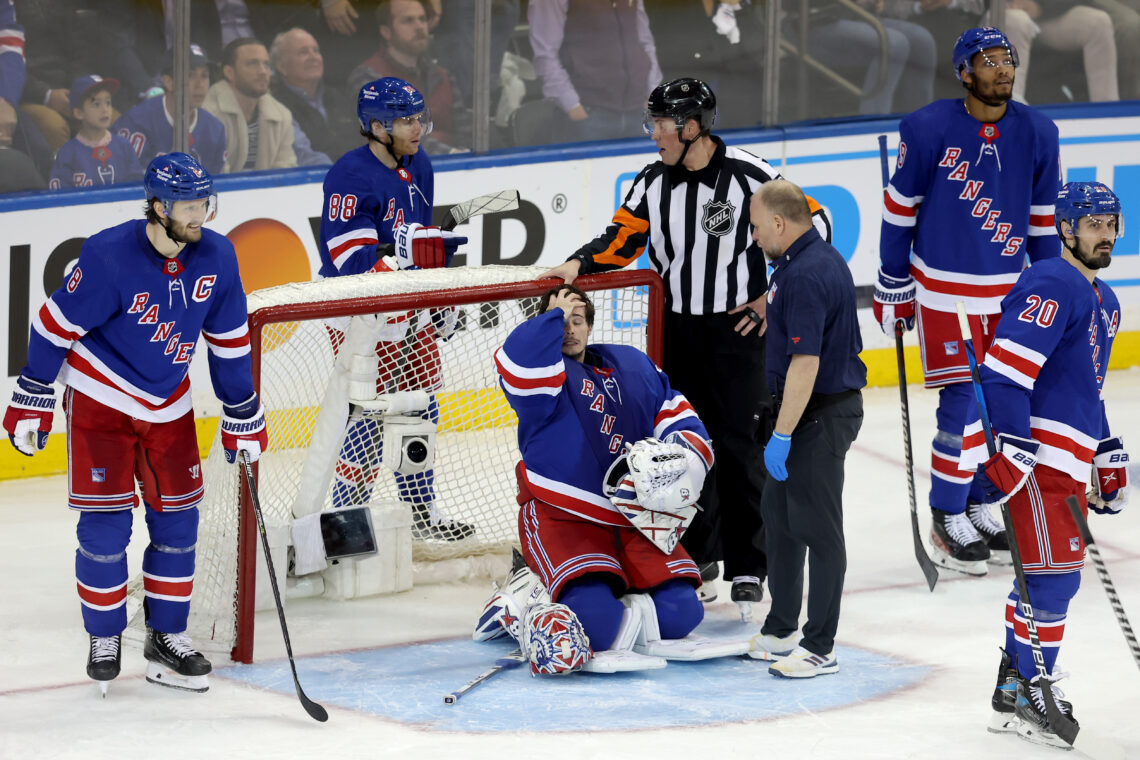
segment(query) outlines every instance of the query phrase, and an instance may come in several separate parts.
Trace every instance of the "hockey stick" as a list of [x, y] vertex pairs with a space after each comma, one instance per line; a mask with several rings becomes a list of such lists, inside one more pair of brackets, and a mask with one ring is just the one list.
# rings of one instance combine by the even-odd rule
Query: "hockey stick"
[[[1039, 683], [1044, 701], [1048, 726], [1067, 744], [1073, 746], [1080, 728], [1078, 724], [1060, 711], [1052, 692], [1052, 681], [1045, 665], [1044, 658], [1017, 540], [1007, 499], [999, 503], [1006, 531], [1018, 589], [1020, 608], [1026, 623]], [[997, 452], [984, 395], [972, 337], [964, 302], [960, 301], [956, 304], [961, 335], [965, 347], [988, 453], [992, 457]]]
[[329, 719], [326, 709], [309, 699], [299, 683], [283, 608], [274, 568], [263, 515], [258, 496], [248, 452], [239, 451], [239, 459], [245, 476], [245, 480], [255, 514], [280, 624], [298, 698], [308, 715], [317, 721], [325, 722]]
[[441, 230], [449, 231], [459, 224], [463, 223], [474, 216], [517, 209], [519, 205], [519, 192], [515, 190], [504, 190], [495, 193], [479, 196], [453, 206], [448, 209], [440, 226]]
[[486, 681], [503, 671], [515, 668], [522, 664], [526, 659], [519, 648], [504, 657], [497, 659], [494, 665], [460, 688], [444, 696], [444, 704], [453, 705], [464, 695]]
[[1092, 558], [1098, 575], [1128, 646], [1134, 662], [1140, 669], [1140, 647], [1107, 568], [1092, 535], [1085, 517], [1082, 513], [1077, 498], [1069, 495], [1066, 500], [1082, 538]]
[[[933, 591], [939, 578], [938, 569], [929, 556], [921, 539], [917, 513], [916, 492], [914, 477], [910, 419], [903, 345], [903, 333], [906, 325], [903, 320], [897, 320], [894, 326], [899, 383], [904, 449], [912, 530], [915, 556], [928, 584], [929, 590]], [[883, 187], [885, 191], [889, 181], [888, 156], [887, 152], [886, 135], [880, 135], [878, 139]]]

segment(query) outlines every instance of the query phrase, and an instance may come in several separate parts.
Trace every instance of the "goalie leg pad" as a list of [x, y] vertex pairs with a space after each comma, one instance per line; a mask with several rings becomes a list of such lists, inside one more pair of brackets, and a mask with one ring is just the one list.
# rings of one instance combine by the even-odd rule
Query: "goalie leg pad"
[[521, 644], [523, 632], [522, 622], [527, 610], [533, 605], [550, 602], [550, 596], [538, 576], [526, 564], [521, 564], [512, 570], [502, 587], [498, 587], [485, 604], [472, 636], [474, 641], [485, 641], [506, 636], [510, 636]]
[[626, 610], [623, 604], [615, 595], [609, 583], [595, 575], [589, 575], [570, 582], [565, 585], [558, 601], [571, 609], [580, 621], [593, 649], [599, 651], [611, 649], [618, 634]]
[[[661, 618], [653, 596], [646, 594], [628, 594], [622, 599], [630, 605], [631, 611], [636, 610], [641, 618], [642, 627], [633, 648], [636, 653], [652, 657], [659, 657], [667, 660], [694, 661], [744, 654], [749, 648], [749, 640], [745, 638], [738, 640], [715, 640], [690, 634], [679, 638], [662, 638]], [[684, 581], [675, 581], [678, 587], [692, 596], [703, 617], [703, 607], [695, 599], [695, 592]], [[670, 613], [666, 613], [670, 629], [679, 630], [678, 620], [672, 619]], [[677, 603], [669, 597], [675, 593], [671, 589], [665, 596], [665, 601], [670, 604]]]
[[531, 607], [525, 614], [521, 646], [531, 664], [532, 675], [561, 675], [580, 670], [592, 656], [590, 643], [579, 621], [570, 608], [562, 604], [550, 603], [540, 603]]
[[77, 528], [78, 546], [75, 563], [77, 584], [85, 630], [90, 634], [102, 637], [115, 636], [123, 631], [127, 624], [126, 604], [128, 573], [126, 550], [131, 534], [133, 514], [130, 509], [117, 511], [101, 512], [84, 511], [80, 513]]

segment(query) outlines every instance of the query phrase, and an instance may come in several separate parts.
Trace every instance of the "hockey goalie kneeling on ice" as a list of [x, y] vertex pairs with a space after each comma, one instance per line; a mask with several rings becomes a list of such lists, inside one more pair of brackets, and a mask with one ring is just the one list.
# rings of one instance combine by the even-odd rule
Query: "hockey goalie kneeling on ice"
[[688, 637], [704, 617], [696, 592], [701, 583], [698, 568], [678, 542], [697, 510], [696, 501], [714, 456], [707, 432], [692, 407], [645, 354], [633, 347], [587, 343], [594, 321], [594, 308], [585, 292], [564, 284], [543, 295], [538, 315], [517, 326], [494, 356], [502, 390], [519, 419], [519, 447], [524, 459], [517, 465], [520, 552], [507, 580], [486, 604], [473, 637], [479, 641], [509, 634], [518, 641], [535, 675], [578, 671], [611, 672], [665, 667], [667, 658], [692, 659], [743, 653], [748, 644], [721, 644]]

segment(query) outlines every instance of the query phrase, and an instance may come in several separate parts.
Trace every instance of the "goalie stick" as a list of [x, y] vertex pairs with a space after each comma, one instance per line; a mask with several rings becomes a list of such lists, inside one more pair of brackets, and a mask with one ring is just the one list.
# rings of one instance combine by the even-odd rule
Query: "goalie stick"
[[1113, 582], [1089, 528], [1088, 523], [1081, 511], [1077, 498], [1073, 496], [1068, 496], [1066, 502], [1073, 516], [1080, 534], [1092, 559], [1098, 575], [1128, 646], [1132, 657], [1138, 668], [1140, 668], [1140, 646], [1117, 593]]
[[[897, 320], [894, 327], [898, 374], [905, 460], [911, 520], [915, 557], [928, 584], [929, 590], [933, 591], [939, 578], [938, 569], [929, 556], [921, 539], [917, 511], [911, 438], [911, 431], [903, 342], [904, 320]], [[880, 135], [878, 138], [883, 188], [884, 192], [889, 182], [889, 176], [886, 135]]]
[[324, 722], [328, 720], [327, 710], [307, 697], [299, 683], [283, 608], [272, 559], [263, 517], [248, 451], [239, 451], [239, 457], [257, 523], [280, 624], [298, 698], [308, 715], [317, 721]]
[[[1073, 746], [1080, 728], [1078, 724], [1060, 711], [1052, 691], [1052, 681], [1046, 667], [1017, 540], [1007, 499], [999, 503], [1006, 531], [1019, 594], [1019, 605], [1026, 623], [1039, 683], [1045, 705], [1047, 722], [1051, 730], [1067, 744]], [[997, 452], [984, 395], [970, 328], [964, 302], [959, 301], [956, 305], [962, 340], [965, 347], [988, 453], [991, 457]]]
[[441, 229], [447, 231], [453, 230], [456, 226], [465, 222], [473, 216], [502, 212], [517, 209], [519, 205], [519, 192], [515, 190], [503, 190], [498, 192], [476, 197], [450, 207], [446, 213], [440, 225]]
[[453, 705], [464, 695], [491, 678], [503, 671], [516, 668], [528, 659], [522, 654], [521, 649], [516, 649], [505, 657], [497, 659], [492, 666], [472, 680], [455, 691], [444, 696], [444, 704]]

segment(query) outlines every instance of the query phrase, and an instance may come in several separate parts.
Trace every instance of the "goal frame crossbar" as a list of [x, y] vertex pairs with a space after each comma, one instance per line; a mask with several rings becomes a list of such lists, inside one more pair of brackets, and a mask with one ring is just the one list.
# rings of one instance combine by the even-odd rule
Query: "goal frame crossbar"
[[[356, 297], [333, 301], [265, 306], [250, 312], [248, 320], [251, 349], [253, 385], [256, 391], [261, 393], [262, 333], [266, 327], [278, 323], [344, 317], [361, 314], [408, 311], [539, 297], [556, 285], [556, 280], [548, 278], [525, 281], [374, 296]], [[237, 578], [235, 609], [238, 618], [231, 658], [234, 662], [249, 663], [253, 662], [253, 650], [258, 530], [254, 508], [247, 489], [240, 489]], [[578, 277], [573, 283], [587, 292], [639, 287], [648, 288], [649, 321], [646, 339], [647, 353], [658, 367], [662, 366], [663, 356], [662, 330], [659, 321], [664, 311], [664, 286], [656, 272], [648, 269], [633, 269]], [[255, 478], [259, 477], [258, 463], [252, 463]]]

